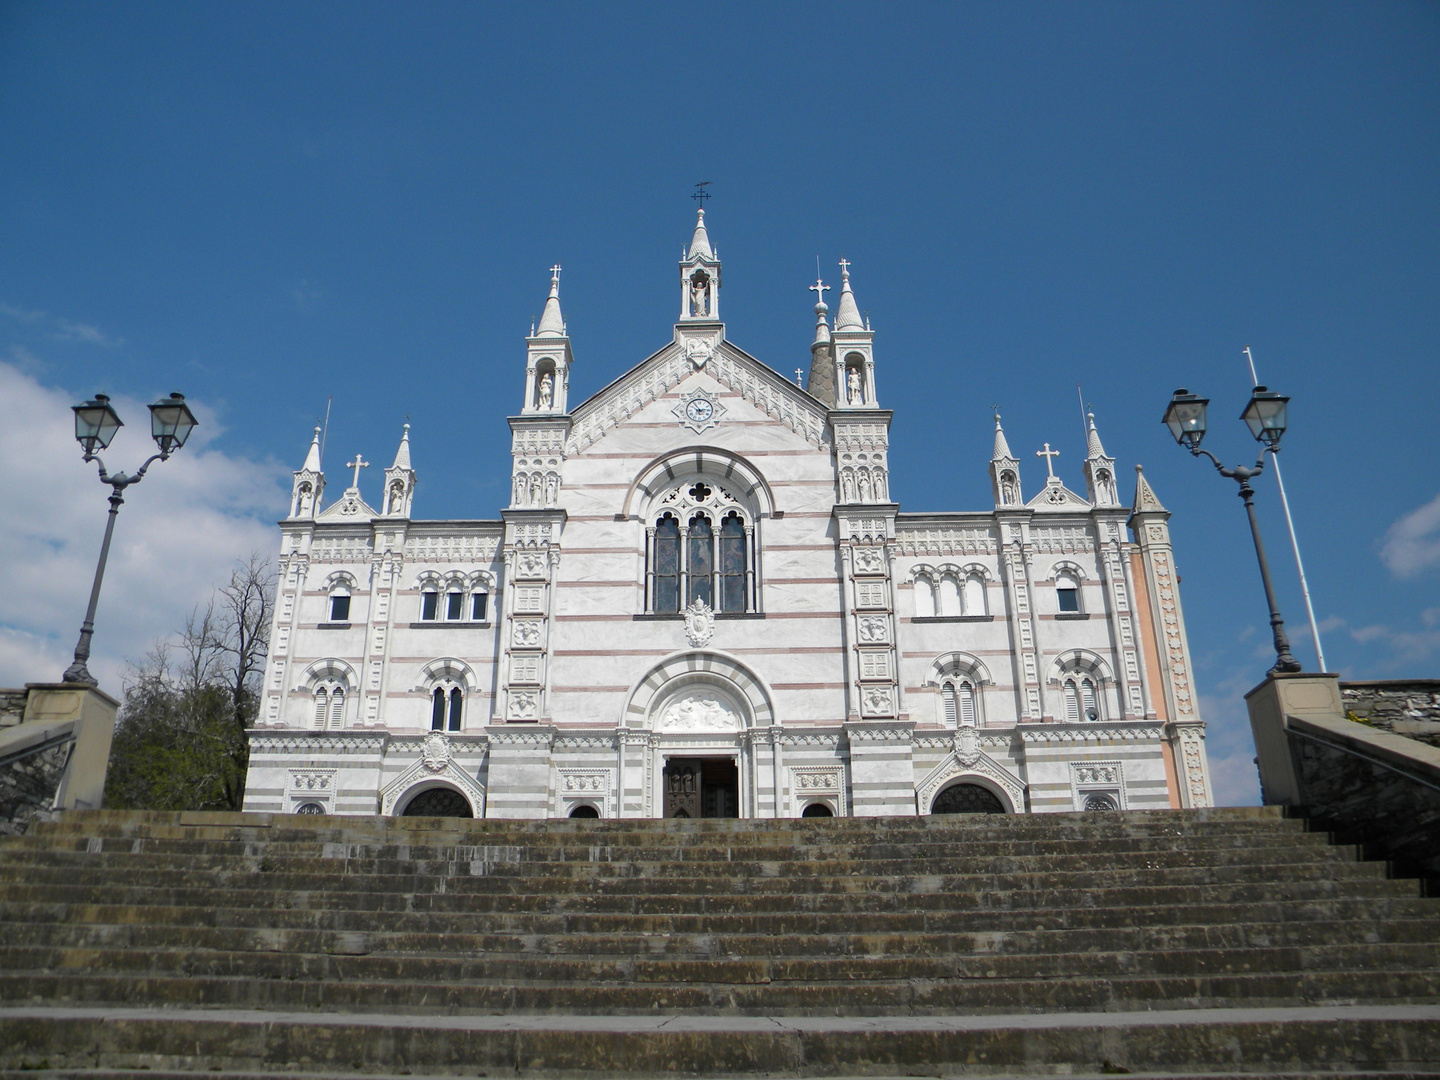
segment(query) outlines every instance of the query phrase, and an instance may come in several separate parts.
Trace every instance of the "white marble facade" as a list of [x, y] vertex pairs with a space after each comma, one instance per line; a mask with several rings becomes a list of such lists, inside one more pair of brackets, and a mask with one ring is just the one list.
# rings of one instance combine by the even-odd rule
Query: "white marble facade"
[[996, 418], [990, 509], [906, 514], [888, 496], [890, 410], [881, 407], [872, 330], [860, 316], [845, 263], [833, 326], [820, 282], [807, 390], [729, 342], [719, 315], [721, 268], [701, 216], [680, 271], [680, 314], [671, 341], [587, 401], [568, 402], [572, 353], [554, 272], [543, 318], [527, 340], [523, 408], [512, 418], [512, 500], [496, 520], [416, 520], [408, 425], [375, 510], [357, 490], [362, 458], [345, 464], [350, 487], [327, 507], [317, 440], [296, 478], [290, 513], [281, 524], [279, 591], [260, 720], [251, 735], [246, 810], [367, 815], [442, 810], [492, 817], [893, 815], [972, 807], [1028, 812], [1209, 806], [1211, 795], [1165, 510], [1140, 474], [1132, 507], [1120, 505], [1115, 471], [1091, 420], [1083, 495], [1066, 488], [1043, 450], [1044, 485], [1025, 501], [1020, 467]]

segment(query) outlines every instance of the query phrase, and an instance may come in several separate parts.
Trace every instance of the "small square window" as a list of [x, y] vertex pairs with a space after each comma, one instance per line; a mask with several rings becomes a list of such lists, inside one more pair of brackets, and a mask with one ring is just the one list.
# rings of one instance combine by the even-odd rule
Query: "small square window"
[[1080, 609], [1078, 588], [1057, 588], [1057, 594], [1060, 613], [1078, 613]]
[[487, 614], [487, 609], [488, 595], [483, 592], [476, 592], [472, 594], [472, 608], [471, 617], [473, 621], [482, 622], [486, 620]]
[[329, 621], [336, 622], [347, 622], [349, 617], [351, 597], [347, 595], [332, 595], [330, 599]]
[[463, 613], [463, 595], [458, 592], [449, 592], [446, 597], [446, 620], [461, 620]]
[[439, 600], [438, 593], [432, 591], [428, 591], [422, 594], [422, 600], [421, 619], [427, 621], [438, 619], [438, 604]]

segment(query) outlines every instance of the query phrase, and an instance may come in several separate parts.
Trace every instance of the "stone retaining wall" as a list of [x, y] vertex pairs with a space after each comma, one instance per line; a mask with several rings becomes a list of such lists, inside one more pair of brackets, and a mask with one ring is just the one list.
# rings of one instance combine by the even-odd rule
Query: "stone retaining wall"
[[1440, 679], [1417, 679], [1340, 682], [1341, 694], [1347, 714], [1366, 722], [1377, 728], [1440, 748]]

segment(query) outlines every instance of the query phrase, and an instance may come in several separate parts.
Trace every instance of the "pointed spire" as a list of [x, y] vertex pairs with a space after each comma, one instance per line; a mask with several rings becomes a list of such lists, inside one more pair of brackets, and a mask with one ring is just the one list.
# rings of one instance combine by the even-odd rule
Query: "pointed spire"
[[1158, 499], [1148, 481], [1144, 476], [1142, 466], [1138, 464], [1135, 467], [1137, 475], [1136, 491], [1132, 509], [1133, 513], [1152, 512], [1162, 512], [1166, 510]]
[[866, 325], [860, 314], [851, 286], [847, 260], [842, 258], [839, 263], [842, 269], [842, 288], [837, 310], [835, 325], [835, 331], [850, 330], [867, 330]]
[[812, 351], [818, 346], [828, 346], [831, 340], [830, 328], [827, 319], [828, 308], [823, 299], [823, 291], [830, 288], [817, 278], [817, 284], [810, 289], [817, 291], [817, 302], [814, 309], [817, 321], [814, 340], [812, 344]]
[[403, 426], [402, 436], [392, 468], [408, 470], [412, 468], [410, 452], [409, 435], [410, 425], [407, 421]]
[[321, 472], [321, 462], [320, 445], [322, 428], [318, 423], [314, 430], [314, 436], [301, 471]]
[[558, 284], [561, 267], [557, 264], [551, 268], [552, 272], [551, 288], [538, 327], [533, 336], [540, 337], [565, 337], [566, 327], [561, 312], [558, 294]]
[[1107, 457], [1095, 424], [1094, 412], [1087, 412], [1088, 423], [1087, 456], [1091, 458], [1103, 458]]
[[1001, 423], [1001, 416], [997, 411], [994, 416], [995, 422], [995, 433], [992, 460], [1015, 460], [1008, 445]]
[[686, 260], [693, 260], [699, 256], [712, 261], [715, 257], [704, 222], [705, 215], [703, 207], [698, 210], [696, 226]]

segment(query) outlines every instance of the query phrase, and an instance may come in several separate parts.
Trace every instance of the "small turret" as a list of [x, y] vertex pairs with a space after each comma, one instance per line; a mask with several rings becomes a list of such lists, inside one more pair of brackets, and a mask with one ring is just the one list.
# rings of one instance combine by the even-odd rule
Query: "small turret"
[[837, 408], [879, 408], [875, 383], [873, 348], [873, 334], [867, 322], [862, 320], [850, 282], [849, 262], [841, 258], [842, 283], [832, 340], [833, 366]]
[[832, 341], [831, 333], [827, 318], [828, 307], [824, 302], [823, 293], [831, 288], [817, 278], [816, 284], [808, 288], [817, 293], [817, 302], [815, 306], [816, 324], [814, 339], [811, 346], [812, 362], [807, 388], [811, 395], [828, 406], [833, 407], [836, 403]]
[[705, 215], [702, 207], [697, 213], [697, 219], [692, 241], [680, 264], [682, 297], [680, 322], [719, 322], [718, 295], [721, 283], [721, 264], [708, 236], [704, 220]]
[[1090, 501], [1095, 506], [1119, 506], [1114, 469], [1115, 459], [1107, 456], [1096, 428], [1093, 412], [1087, 414], [1088, 425], [1087, 440], [1087, 457], [1083, 467]]
[[997, 509], [1006, 508], [1018, 508], [1024, 505], [1021, 490], [1018, 459], [1013, 456], [1001, 425], [1001, 415], [997, 412], [994, 417], [995, 423], [994, 443], [990, 468], [994, 498]]
[[383, 515], [388, 516], [410, 517], [416, 476], [411, 466], [409, 436], [410, 424], [406, 423], [403, 427], [401, 440], [392, 466], [385, 471], [385, 492], [383, 504]]
[[289, 518], [313, 520], [317, 514], [325, 483], [321, 462], [320, 440], [322, 428], [317, 425], [302, 468], [293, 474], [292, 499]]
[[540, 321], [527, 339], [527, 359], [525, 401], [521, 414], [564, 414], [567, 410], [568, 374], [573, 358], [568, 332], [561, 310], [559, 296], [559, 275], [562, 268], [557, 264], [551, 268], [551, 286]]

